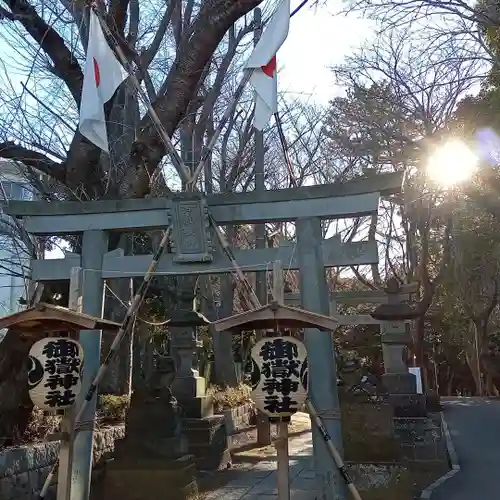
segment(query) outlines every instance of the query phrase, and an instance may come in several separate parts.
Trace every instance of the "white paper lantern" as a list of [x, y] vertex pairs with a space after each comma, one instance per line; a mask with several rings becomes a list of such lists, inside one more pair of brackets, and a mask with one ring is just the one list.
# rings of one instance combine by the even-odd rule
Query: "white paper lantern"
[[308, 377], [307, 354], [306, 348], [302, 342], [292, 337], [270, 337], [259, 340], [252, 350], [252, 398], [258, 409], [268, 416], [277, 418], [288, 417], [298, 411], [304, 403], [307, 396], [307, 381]]
[[48, 337], [36, 342], [30, 350], [29, 355], [30, 364], [28, 376], [28, 382], [30, 398], [35, 405], [44, 410], [63, 410], [72, 406], [75, 402], [81, 388], [81, 377], [83, 366], [83, 348], [77, 341], [67, 338]]

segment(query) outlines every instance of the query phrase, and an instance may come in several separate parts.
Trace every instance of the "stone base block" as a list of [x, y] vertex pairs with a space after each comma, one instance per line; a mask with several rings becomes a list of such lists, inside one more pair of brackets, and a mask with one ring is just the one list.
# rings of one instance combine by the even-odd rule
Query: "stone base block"
[[199, 419], [193, 418], [183, 419], [183, 433], [186, 437], [188, 441], [188, 452], [195, 457], [195, 462], [198, 470], [218, 470], [226, 468], [231, 460], [229, 450], [229, 442], [224, 424], [225, 420], [224, 415], [215, 415]]
[[172, 460], [151, 459], [134, 456], [121, 457], [109, 463], [104, 474], [102, 485], [102, 494], [101, 498], [93, 494], [93, 499], [97, 500], [115, 498], [122, 500], [186, 500], [197, 495], [198, 491], [196, 477], [196, 468], [192, 457], [188, 455]]
[[202, 396], [200, 397], [190, 398], [184, 401], [179, 401], [180, 405], [182, 409], [182, 414], [184, 418], [193, 419], [200, 419], [213, 416], [213, 396]]
[[399, 418], [393, 418], [393, 428], [394, 436], [399, 440], [405, 442], [412, 443], [423, 441], [425, 436], [427, 419], [425, 418]]
[[185, 402], [194, 398], [203, 397], [206, 393], [206, 380], [202, 377], [193, 375], [184, 377], [178, 373], [172, 384], [171, 389], [172, 393], [182, 407]]
[[387, 373], [382, 376], [382, 383], [388, 394], [416, 394], [416, 378], [414, 374], [408, 373]]
[[394, 418], [411, 418], [427, 417], [426, 399], [425, 395], [417, 394], [390, 394], [388, 399], [393, 408], [393, 414]]
[[435, 462], [446, 459], [445, 446], [442, 437], [440, 427], [435, 425], [431, 418], [394, 418], [393, 425], [394, 436], [399, 444], [402, 458], [407, 460], [419, 462]]
[[[155, 441], [155, 456], [159, 456], [167, 460], [188, 454], [188, 447], [186, 438], [182, 435], [170, 438], [158, 437]], [[129, 436], [115, 445], [115, 456], [119, 457], [131, 454], [138, 455], [144, 455], [143, 449], [144, 443], [139, 436]]]

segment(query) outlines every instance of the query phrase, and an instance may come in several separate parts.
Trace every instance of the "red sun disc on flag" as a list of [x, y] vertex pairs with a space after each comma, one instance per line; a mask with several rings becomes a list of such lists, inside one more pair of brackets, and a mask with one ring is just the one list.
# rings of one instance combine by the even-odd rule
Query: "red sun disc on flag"
[[100, 83], [100, 72], [99, 65], [96, 59], [94, 57], [93, 59], [94, 75], [96, 86], [97, 87], [99, 87]]
[[269, 77], [272, 78], [274, 77], [274, 73], [276, 70], [277, 64], [276, 60], [276, 56], [274, 56], [269, 62], [269, 63], [264, 66], [261, 67], [262, 71]]

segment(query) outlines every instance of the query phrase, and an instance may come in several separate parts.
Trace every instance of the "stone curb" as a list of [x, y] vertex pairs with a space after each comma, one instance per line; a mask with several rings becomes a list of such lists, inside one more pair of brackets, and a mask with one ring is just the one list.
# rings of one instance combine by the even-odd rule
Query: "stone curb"
[[457, 455], [445, 417], [443, 412], [440, 412], [441, 415], [442, 429], [445, 436], [447, 450], [451, 466], [451, 470], [423, 490], [420, 496], [420, 500], [429, 500], [434, 490], [452, 477], [461, 470]]
[[235, 408], [221, 411], [219, 413], [223, 415], [225, 419], [226, 430], [228, 435], [230, 436], [241, 431], [248, 427], [249, 427], [253, 411], [252, 405], [248, 404], [244, 404]]

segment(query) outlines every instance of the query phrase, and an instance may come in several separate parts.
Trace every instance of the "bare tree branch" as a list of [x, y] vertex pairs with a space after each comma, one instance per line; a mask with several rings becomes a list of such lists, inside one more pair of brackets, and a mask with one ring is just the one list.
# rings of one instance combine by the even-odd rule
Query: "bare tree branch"
[[70, 91], [77, 105], [80, 105], [81, 92], [83, 81], [83, 74], [80, 66], [78, 62], [66, 45], [62, 37], [49, 25], [39, 15], [34, 7], [26, 0], [5, 0], [16, 20], [22, 24], [26, 30], [41, 47], [54, 64], [52, 72], [63, 80]]
[[29, 149], [11, 142], [6, 142], [4, 143], [0, 143], [0, 157], [15, 160], [34, 168], [58, 180], [63, 183], [65, 182], [65, 168], [64, 163], [57, 163], [46, 156], [38, 152]]

